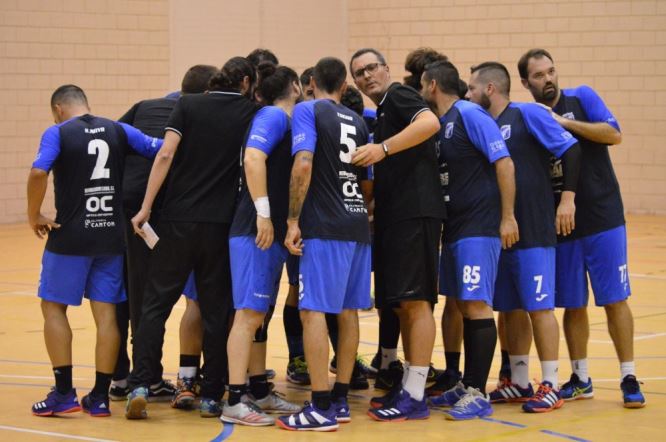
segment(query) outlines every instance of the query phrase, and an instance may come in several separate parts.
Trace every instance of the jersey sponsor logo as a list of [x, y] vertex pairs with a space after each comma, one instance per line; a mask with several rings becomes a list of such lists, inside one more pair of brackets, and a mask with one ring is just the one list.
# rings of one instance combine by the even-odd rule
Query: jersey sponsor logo
[[543, 300], [550, 295], [547, 294], [540, 294], [540, 295], [536, 297], [536, 301], [539, 302], [543, 301]]
[[562, 138], [566, 141], [567, 141], [573, 138], [572, 134], [567, 131], [565, 131], [561, 133]]
[[297, 133], [299, 134], [295, 134], [292, 139], [293, 145], [296, 146], [301, 143], [305, 141], [306, 137], [305, 133]]
[[491, 142], [489, 145], [491, 153], [496, 153], [500, 151], [505, 149], [505, 144], [503, 140], [498, 140]]
[[506, 140], [510, 139], [511, 135], [511, 125], [502, 125], [500, 129], [503, 139]]
[[469, 287], [466, 287], [466, 290], [469, 292], [473, 292], [481, 287], [478, 285], [473, 285]]
[[253, 140], [258, 141], [262, 143], [267, 143], [267, 139], [261, 136], [256, 134], [252, 134], [250, 137], [250, 140]]
[[253, 296], [263, 299], [270, 299], [270, 295], [258, 293], [254, 292], [256, 293], [253, 293]]
[[448, 139], [452, 138], [454, 129], [454, 122], [450, 122], [446, 124], [445, 129], [444, 136], [447, 140]]
[[562, 117], [567, 119], [574, 120], [576, 119], [573, 112], [567, 112], [563, 114], [562, 113]]

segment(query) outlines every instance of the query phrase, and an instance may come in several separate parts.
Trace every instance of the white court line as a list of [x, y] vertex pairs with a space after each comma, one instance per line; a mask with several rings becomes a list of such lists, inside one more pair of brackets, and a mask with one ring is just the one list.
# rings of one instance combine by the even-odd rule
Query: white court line
[[[9, 378], [24, 379], [47, 380], [52, 380], [54, 376], [34, 376], [24, 375], [4, 374], [0, 374], [0, 378]], [[88, 378], [74, 377], [71, 379], [76, 380], [87, 381], [93, 379]]]
[[635, 273], [630, 272], [628, 276], [641, 279], [643, 279], [666, 280], [666, 276], [654, 275], [645, 274]]
[[8, 292], [0, 293], [0, 296], [36, 296], [36, 290], [30, 291], [24, 290], [20, 290], [22, 291], [12, 291]]
[[[638, 341], [652, 339], [664, 336], [666, 336], [666, 332], [662, 332], [660, 333], [656, 333], [644, 335], [642, 336], [634, 337], [634, 341]], [[613, 344], [613, 340], [592, 339], [588, 339], [590, 343], [605, 344]], [[566, 341], [564, 337], [563, 337], [559, 339], [562, 341]]]
[[[666, 377], [640, 377], [640, 381], [661, 381], [666, 380]], [[593, 382], [618, 382], [618, 378], [606, 379], [599, 379], [595, 378]]]
[[35, 430], [32, 429], [16, 427], [0, 425], [0, 430], [14, 431], [19, 432], [36, 434], [46, 436], [52, 436], [70, 439], [89, 441], [104, 442], [116, 442], [118, 441], [89, 437], [79, 436], [63, 433], [52, 432]]

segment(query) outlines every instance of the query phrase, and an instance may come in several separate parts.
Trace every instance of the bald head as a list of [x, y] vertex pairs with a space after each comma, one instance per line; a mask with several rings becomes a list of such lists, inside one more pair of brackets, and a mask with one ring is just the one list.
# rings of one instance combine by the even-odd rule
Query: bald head
[[500, 94], [508, 98], [510, 93], [510, 76], [508, 71], [505, 66], [497, 62], [485, 62], [471, 68], [471, 73], [476, 75], [476, 79], [480, 84], [485, 85], [492, 83]]

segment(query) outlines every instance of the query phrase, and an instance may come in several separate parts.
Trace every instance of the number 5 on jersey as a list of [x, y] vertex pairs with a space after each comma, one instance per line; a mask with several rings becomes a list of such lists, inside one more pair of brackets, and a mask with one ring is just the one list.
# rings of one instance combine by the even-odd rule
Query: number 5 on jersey
[[341, 150], [339, 155], [340, 159], [343, 163], [351, 163], [352, 157], [353, 152], [355, 152], [357, 146], [355, 140], [349, 137], [349, 135], [356, 135], [356, 127], [354, 126], [343, 123], [340, 123], [340, 141], [341, 145], [346, 146], [347, 150], [346, 152], [343, 146]]

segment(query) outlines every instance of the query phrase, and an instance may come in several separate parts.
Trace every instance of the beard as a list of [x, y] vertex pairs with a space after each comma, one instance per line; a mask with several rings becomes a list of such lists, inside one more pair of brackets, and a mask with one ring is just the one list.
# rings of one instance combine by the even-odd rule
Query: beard
[[558, 89], [558, 88], [556, 84], [548, 82], [544, 87], [542, 91], [542, 97], [544, 101], [551, 101], [555, 99], [557, 97]]
[[487, 110], [491, 107], [491, 102], [488, 96], [484, 93], [482, 93], [479, 105], [484, 109]]

